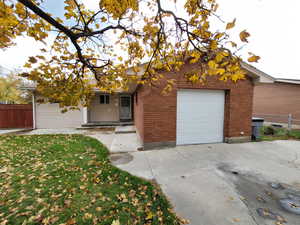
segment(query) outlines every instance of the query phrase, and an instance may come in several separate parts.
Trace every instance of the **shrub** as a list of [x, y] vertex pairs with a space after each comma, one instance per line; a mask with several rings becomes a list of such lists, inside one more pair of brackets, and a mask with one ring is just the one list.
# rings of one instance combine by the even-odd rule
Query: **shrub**
[[298, 130], [293, 130], [289, 132], [289, 136], [297, 139], [300, 139], [300, 131]]
[[278, 136], [284, 136], [288, 135], [288, 130], [285, 128], [275, 128], [275, 135]]
[[268, 127], [263, 127], [262, 129], [262, 133], [265, 135], [274, 135], [275, 133], [275, 128], [271, 126], [266, 126]]

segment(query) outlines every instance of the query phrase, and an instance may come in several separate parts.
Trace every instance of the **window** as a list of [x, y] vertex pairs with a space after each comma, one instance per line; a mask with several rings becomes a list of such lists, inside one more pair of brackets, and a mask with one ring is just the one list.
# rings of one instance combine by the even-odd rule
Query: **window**
[[110, 104], [110, 98], [109, 97], [111, 96], [107, 95], [100, 95], [100, 104]]
[[130, 107], [131, 105], [131, 97], [129, 96], [122, 96], [121, 99], [121, 107]]

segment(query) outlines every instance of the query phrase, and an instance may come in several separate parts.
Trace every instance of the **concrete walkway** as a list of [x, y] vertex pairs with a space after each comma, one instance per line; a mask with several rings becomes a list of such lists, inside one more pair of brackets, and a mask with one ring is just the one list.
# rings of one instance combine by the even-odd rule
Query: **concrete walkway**
[[30, 135], [53, 134], [80, 134], [92, 137], [98, 140], [102, 143], [108, 148], [111, 153], [135, 152], [142, 148], [142, 144], [137, 134], [134, 126], [122, 126], [114, 128], [104, 128], [98, 129], [100, 128], [90, 129], [76, 129], [72, 128], [60, 129], [39, 129], [33, 130], [29, 132], [26, 132], [26, 135]]
[[39, 135], [62, 134], [82, 134], [86, 131], [73, 128], [63, 128], [61, 129], [35, 129], [25, 133], [25, 135]]
[[[173, 204], [177, 213], [184, 218], [190, 220], [191, 225], [230, 225], [234, 224], [245, 225], [274, 225], [276, 220], [258, 216], [257, 209], [266, 207], [281, 215], [292, 225], [300, 224], [300, 216], [287, 213], [278, 206], [278, 202], [265, 193], [272, 193], [280, 198], [295, 190], [300, 192], [300, 141], [277, 141], [272, 142], [247, 143], [243, 144], [224, 144], [181, 146], [164, 150], [160, 150], [121, 154], [112, 156], [113, 164], [135, 175], [148, 179], [155, 179]], [[285, 186], [284, 190], [276, 192], [269, 184], [269, 182], [279, 182]], [[263, 203], [256, 199], [263, 198]]]
[[0, 129], [0, 135], [12, 134], [28, 130], [27, 128], [22, 128], [18, 129]]
[[101, 142], [105, 145], [106, 145], [110, 152], [114, 154], [117, 153], [135, 152], [139, 150], [142, 146], [140, 139], [137, 134], [134, 126], [121, 126], [116, 128], [114, 131], [108, 132], [94, 132], [92, 129], [91, 132], [88, 136], [95, 138]]

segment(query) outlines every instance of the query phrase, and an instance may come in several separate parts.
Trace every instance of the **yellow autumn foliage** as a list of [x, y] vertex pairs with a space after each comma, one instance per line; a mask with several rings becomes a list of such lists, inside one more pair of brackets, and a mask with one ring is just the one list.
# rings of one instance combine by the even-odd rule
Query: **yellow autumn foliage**
[[[160, 0], [100, 0], [98, 9], [92, 10], [88, 9], [78, 0], [64, 0], [64, 17], [56, 18], [48, 13], [41, 0], [1, 0], [0, 5], [0, 48], [4, 49], [14, 45], [16, 37], [25, 35], [34, 38], [37, 42], [47, 43], [49, 34], [55, 33], [56, 37], [49, 49], [43, 48], [38, 56], [31, 56], [24, 66], [27, 70], [23, 76], [37, 83], [38, 91], [51, 100], [60, 102], [61, 107], [76, 106], [80, 104], [88, 105], [93, 93], [94, 88], [110, 93], [121, 89], [126, 90], [130, 84], [154, 85], [162, 79], [164, 74], [159, 71], [180, 71], [187, 62], [202, 67], [198, 72], [185, 74], [189, 82], [199, 82], [203, 83], [208, 76], [216, 76], [223, 81], [230, 80], [236, 82], [245, 77], [245, 72], [241, 69], [240, 62], [242, 61], [237, 52], [232, 53], [231, 48], [239, 49], [239, 43], [235, 43], [227, 31], [235, 27], [236, 19], [225, 24], [224, 30], [215, 31], [210, 27], [211, 19], [217, 15], [218, 6], [218, 0], [185, 0], [182, 8], [188, 16], [182, 18], [175, 12], [166, 8], [171, 4], [182, 4], [182, 1], [169, 0], [168, 4], [162, 4]], [[241, 42], [247, 42], [251, 34], [244, 30], [239, 35]], [[252, 53], [247, 61], [256, 62], [261, 58]], [[170, 91], [175, 82], [167, 82], [164, 92]], [[126, 74], [130, 72], [130, 77]]]

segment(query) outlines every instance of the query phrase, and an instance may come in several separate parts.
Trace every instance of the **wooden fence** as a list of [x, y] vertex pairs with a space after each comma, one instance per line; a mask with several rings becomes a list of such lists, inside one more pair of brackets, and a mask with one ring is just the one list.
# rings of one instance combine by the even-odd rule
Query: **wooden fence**
[[33, 126], [33, 113], [32, 106], [31, 104], [25, 105], [19, 104], [5, 104], [1, 105], [0, 103], [0, 128], [32, 128]]

